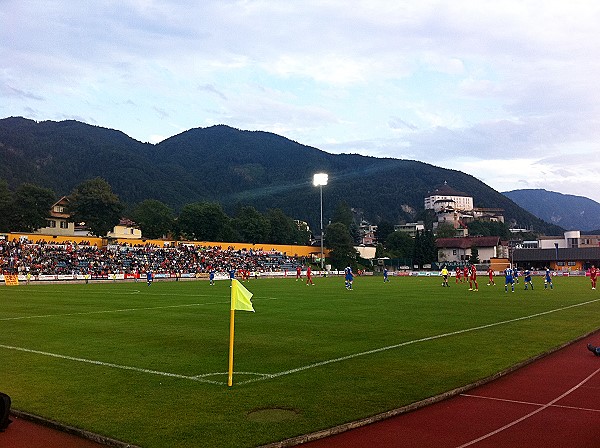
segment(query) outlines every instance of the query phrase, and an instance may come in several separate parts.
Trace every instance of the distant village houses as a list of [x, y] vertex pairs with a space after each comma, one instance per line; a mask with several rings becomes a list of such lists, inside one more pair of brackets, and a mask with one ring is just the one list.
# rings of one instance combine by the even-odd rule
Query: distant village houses
[[71, 221], [68, 211], [69, 200], [67, 196], [63, 196], [55, 203], [53, 205], [49, 213], [47, 220], [47, 226], [39, 229], [34, 233], [55, 236], [71, 236], [75, 235], [75, 223]]
[[[85, 226], [72, 221], [70, 213], [68, 212], [69, 200], [68, 196], [62, 196], [51, 208], [47, 220], [47, 226], [36, 230], [35, 234], [66, 237], [73, 236], [90, 236], [89, 231]], [[142, 233], [137, 224], [129, 219], [123, 218], [106, 236], [107, 238], [130, 239], [142, 239]]]

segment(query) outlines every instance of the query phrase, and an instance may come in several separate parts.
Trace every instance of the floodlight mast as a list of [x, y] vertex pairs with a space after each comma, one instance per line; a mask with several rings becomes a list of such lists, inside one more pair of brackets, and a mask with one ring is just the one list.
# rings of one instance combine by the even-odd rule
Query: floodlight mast
[[324, 173], [315, 173], [313, 179], [313, 186], [320, 186], [320, 224], [321, 236], [320, 240], [321, 244], [321, 276], [324, 269], [324, 249], [323, 226], [323, 186], [327, 185], [328, 181], [328, 174]]

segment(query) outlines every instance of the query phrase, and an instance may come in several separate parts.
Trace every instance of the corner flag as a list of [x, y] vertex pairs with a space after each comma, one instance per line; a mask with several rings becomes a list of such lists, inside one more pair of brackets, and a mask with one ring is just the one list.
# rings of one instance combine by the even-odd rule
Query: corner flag
[[254, 312], [253, 306], [250, 299], [254, 295], [249, 291], [237, 280], [233, 278], [232, 282], [231, 299], [231, 310], [237, 310], [250, 311]]
[[254, 312], [253, 306], [251, 300], [253, 294], [249, 291], [236, 279], [232, 279], [231, 290], [230, 322], [230, 334], [229, 357], [228, 386], [232, 386], [233, 368], [234, 329], [235, 310], [250, 311]]

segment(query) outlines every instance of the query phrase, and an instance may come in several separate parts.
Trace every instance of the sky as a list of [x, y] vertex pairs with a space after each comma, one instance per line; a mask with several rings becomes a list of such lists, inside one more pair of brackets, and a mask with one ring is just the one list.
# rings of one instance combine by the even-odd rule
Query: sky
[[124, 0], [87, 2], [78, 0], [0, 0], [0, 117], [21, 116], [39, 121], [72, 119], [121, 131], [139, 141], [154, 143], [193, 128], [224, 124], [240, 129], [269, 131], [330, 153], [346, 153], [415, 160], [471, 174], [498, 191], [535, 188], [587, 197], [600, 202], [600, 4], [595, 0], [455, 0], [451, 1], [409, 0], [201, 0]]

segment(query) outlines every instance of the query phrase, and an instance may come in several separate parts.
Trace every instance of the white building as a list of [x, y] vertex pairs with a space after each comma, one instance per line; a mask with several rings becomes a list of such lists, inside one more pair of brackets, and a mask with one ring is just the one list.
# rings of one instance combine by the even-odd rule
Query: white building
[[469, 261], [472, 254], [472, 249], [476, 247], [480, 263], [490, 263], [492, 259], [502, 257], [505, 252], [502, 247], [501, 242], [499, 237], [490, 236], [488, 237], [475, 237], [453, 238], [437, 238], [436, 243], [438, 251], [438, 262], [462, 262]]
[[543, 236], [538, 238], [538, 248], [543, 249], [568, 248], [600, 247], [600, 235], [581, 235], [580, 231], [565, 231], [563, 237], [557, 236]]
[[447, 208], [451, 208], [457, 211], [469, 211], [473, 210], [473, 197], [463, 193], [459, 192], [448, 186], [446, 182], [443, 183], [445, 184], [438, 188], [429, 196], [424, 199], [424, 208], [433, 210], [437, 213]]
[[114, 227], [112, 232], [108, 232], [107, 236], [109, 238], [138, 239], [142, 239], [142, 232], [133, 221], [124, 218], [120, 220], [119, 224]]

